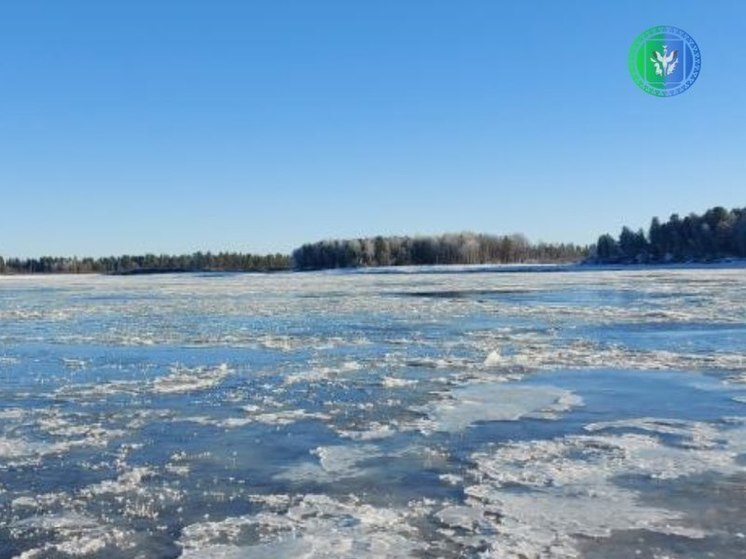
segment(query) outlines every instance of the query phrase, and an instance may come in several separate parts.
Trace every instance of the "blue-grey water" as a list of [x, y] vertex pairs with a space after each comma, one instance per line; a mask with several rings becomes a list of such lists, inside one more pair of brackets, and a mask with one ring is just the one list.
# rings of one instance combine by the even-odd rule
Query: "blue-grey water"
[[735, 268], [568, 271], [432, 268], [388, 272], [226, 275], [0, 277], [0, 558], [403, 558], [746, 557], [746, 270]]

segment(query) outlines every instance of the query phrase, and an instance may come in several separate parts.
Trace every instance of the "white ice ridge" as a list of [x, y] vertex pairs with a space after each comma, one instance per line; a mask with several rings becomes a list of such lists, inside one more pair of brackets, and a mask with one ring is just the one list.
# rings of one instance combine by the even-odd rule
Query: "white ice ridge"
[[694, 448], [715, 448], [721, 444], [720, 431], [708, 423], [683, 420], [660, 418], [644, 417], [625, 420], [598, 422], [586, 425], [584, 429], [589, 432], [595, 432], [613, 429], [632, 429], [646, 432], [677, 436], [683, 440], [678, 441], [679, 446]]
[[364, 367], [359, 361], [349, 360], [341, 363], [335, 366], [315, 366], [309, 369], [287, 375], [284, 380], [284, 384], [306, 383], [323, 381], [335, 378], [335, 377], [359, 371]]
[[126, 431], [109, 427], [104, 423], [92, 420], [89, 415], [65, 413], [56, 408], [46, 409], [39, 411], [14, 408], [4, 412], [3, 417], [8, 423], [12, 420], [34, 425], [47, 436], [43, 441], [29, 439], [22, 437], [0, 435], [0, 466], [38, 463], [44, 456], [65, 454], [75, 448], [104, 448], [112, 441], [126, 435]]
[[417, 380], [400, 378], [398, 377], [386, 376], [381, 379], [381, 383], [383, 387], [390, 388], [401, 388], [415, 385], [419, 382]]
[[208, 425], [225, 429], [232, 429], [244, 427], [253, 424], [261, 424], [279, 426], [285, 426], [300, 422], [311, 420], [326, 421], [331, 420], [331, 415], [320, 412], [312, 412], [302, 409], [287, 409], [275, 411], [267, 411], [256, 405], [251, 404], [242, 407], [246, 414], [239, 417], [231, 417], [220, 419], [205, 415], [185, 416], [170, 417], [170, 421], [195, 423], [202, 425]]
[[[744, 451], [746, 439], [744, 423], [721, 431], [702, 423], [644, 418], [637, 420], [589, 425], [589, 431], [600, 431], [623, 428], [646, 431], [651, 434], [618, 434], [569, 436], [552, 440], [517, 442], [473, 454], [472, 459], [476, 466], [468, 475], [472, 483], [465, 488], [469, 510], [448, 510], [439, 515], [453, 541], [467, 544], [475, 534], [496, 534], [485, 557], [504, 558], [574, 558], [579, 556], [576, 537], [607, 537], [614, 531], [641, 529], [692, 538], [705, 537], [705, 532], [694, 527], [677, 512], [644, 504], [636, 491], [624, 489], [613, 481], [620, 476], [635, 475], [650, 479], [672, 479], [712, 471], [725, 475], [743, 472], [736, 458]], [[672, 434], [685, 438], [690, 443], [682, 447], [663, 444], [659, 436]], [[462, 536], [452, 529], [463, 528], [465, 523], [470, 523], [472, 535]]]
[[276, 559], [282, 557], [291, 557], [301, 559], [366, 559], [419, 557], [418, 552], [427, 548], [417, 529], [410, 521], [418, 515], [415, 507], [404, 509], [380, 508], [361, 503], [354, 497], [339, 500], [323, 495], [306, 495], [292, 500], [290, 505], [279, 510], [240, 517], [233, 517], [217, 522], [207, 522], [186, 526], [179, 543], [183, 549], [182, 559], [201, 559], [205, 558], [226, 559], [249, 557], [253, 559]]
[[499, 382], [495, 383], [476, 383], [457, 388], [446, 393], [443, 398], [414, 409], [426, 413], [427, 419], [419, 422], [420, 429], [424, 432], [436, 431], [455, 432], [463, 430], [477, 422], [496, 421], [515, 421], [525, 418], [556, 419], [560, 414], [583, 404], [582, 399], [572, 392], [552, 386], [517, 386], [510, 383]]
[[52, 452], [51, 446], [43, 443], [35, 443], [19, 438], [14, 438], [0, 437], [0, 461], [11, 461], [19, 459], [28, 459], [37, 458], [41, 456]]
[[216, 366], [207, 366], [187, 367], [180, 365], [170, 365], [168, 374], [149, 381], [125, 380], [114, 380], [92, 384], [75, 384], [62, 386], [55, 391], [56, 394], [66, 398], [83, 399], [97, 399], [119, 394], [135, 395], [151, 393], [160, 394], [185, 394], [208, 390], [217, 386], [234, 371], [225, 362]]
[[336, 433], [342, 437], [358, 441], [370, 441], [388, 438], [394, 435], [398, 432], [398, 421], [396, 424], [390, 423], [383, 423], [379, 421], [369, 421], [362, 427], [358, 429], [344, 429], [336, 428]]
[[231, 371], [227, 364], [223, 363], [216, 367], [203, 367], [203, 366], [191, 368], [178, 366], [172, 366], [168, 375], [155, 379], [152, 383], [152, 392], [165, 394], [174, 393], [184, 393], [210, 389], [216, 386], [226, 378]]
[[82, 489], [80, 494], [93, 501], [103, 495], [114, 496], [122, 505], [122, 516], [132, 519], [141, 519], [158, 520], [163, 508], [181, 502], [184, 496], [182, 490], [170, 486], [165, 480], [158, 480], [154, 469], [147, 467], [138, 467], [130, 469], [124, 469], [115, 480], [106, 480]]
[[498, 350], [492, 349], [496, 341], [484, 335], [475, 336], [465, 344], [472, 347], [476, 352], [486, 355], [480, 365], [484, 368], [500, 367], [507, 370], [529, 371], [536, 370], [549, 370], [557, 368], [570, 368], [581, 369], [610, 367], [645, 370], [718, 370], [728, 374], [731, 382], [746, 383], [746, 358], [742, 353], [725, 351], [690, 353], [679, 351], [637, 349], [618, 344], [602, 343], [586, 339], [571, 340], [560, 344], [550, 335], [535, 334], [528, 339], [524, 333], [514, 336], [510, 335], [499, 336], [500, 343], [513, 349], [510, 353], [501, 354]]
[[15, 540], [35, 539], [41, 537], [47, 540], [43, 545], [22, 552], [16, 559], [45, 559], [49, 557], [82, 558], [96, 556], [108, 550], [126, 551], [136, 547], [137, 541], [133, 531], [107, 525], [90, 516], [73, 512], [63, 514], [45, 515], [31, 517], [16, 521], [10, 525], [10, 532]]

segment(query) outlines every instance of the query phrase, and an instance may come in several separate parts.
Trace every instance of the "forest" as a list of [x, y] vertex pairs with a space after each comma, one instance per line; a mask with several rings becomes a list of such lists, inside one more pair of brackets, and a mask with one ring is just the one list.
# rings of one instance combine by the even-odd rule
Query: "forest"
[[129, 255], [97, 258], [55, 257], [0, 259], [0, 274], [45, 274], [68, 273], [137, 274], [191, 272], [257, 272], [381, 266], [448, 264], [521, 263], [534, 262], [575, 262], [589, 256], [589, 248], [570, 244], [532, 244], [522, 235], [500, 236], [466, 233], [435, 236], [400, 237], [396, 236], [323, 241], [303, 245], [290, 255], [277, 254], [267, 255], [222, 252], [218, 253], [202, 252], [184, 255]]
[[290, 269], [289, 256], [280, 254], [258, 255], [231, 252], [209, 253], [196, 252], [192, 254], [180, 255], [159, 255], [149, 254], [141, 256], [132, 256], [128, 255], [113, 257], [92, 258], [62, 257], [47, 257], [23, 259], [13, 258], [5, 260], [0, 256], [0, 274], [42, 274], [65, 273], [141, 274], [152, 273], [213, 271], [222, 272], [276, 271]]
[[468, 233], [433, 236], [402, 237], [396, 236], [323, 241], [303, 245], [292, 253], [292, 262], [295, 269], [304, 270], [359, 267], [450, 264], [488, 264], [576, 262], [588, 256], [590, 248], [571, 244], [533, 244], [523, 235], [500, 236]]
[[674, 213], [667, 221], [662, 223], [657, 217], [653, 218], [647, 232], [641, 229], [635, 231], [625, 226], [617, 238], [607, 234], [601, 236], [598, 240], [589, 261], [599, 263], [641, 263], [700, 262], [738, 258], [746, 258], [746, 208], [739, 208], [728, 210], [722, 207], [713, 207], [701, 215], [693, 213], [683, 218]]
[[746, 208], [727, 209], [715, 206], [700, 215], [693, 213], [683, 218], [674, 213], [665, 223], [654, 217], [647, 231], [623, 227], [618, 237], [607, 234], [601, 235], [595, 245], [590, 247], [567, 243], [531, 243], [525, 236], [518, 234], [504, 236], [469, 233], [446, 234], [435, 236], [380, 236], [363, 238], [327, 240], [305, 244], [293, 251], [291, 255], [279, 254], [260, 255], [235, 252], [200, 252], [182, 255], [149, 254], [138, 256], [129, 255], [93, 258], [85, 257], [0, 258], [0, 274], [100, 273], [105, 274], [130, 274], [196, 272], [260, 272], [410, 265], [545, 263], [561, 263], [580, 262], [603, 264], [702, 262], [746, 257]]

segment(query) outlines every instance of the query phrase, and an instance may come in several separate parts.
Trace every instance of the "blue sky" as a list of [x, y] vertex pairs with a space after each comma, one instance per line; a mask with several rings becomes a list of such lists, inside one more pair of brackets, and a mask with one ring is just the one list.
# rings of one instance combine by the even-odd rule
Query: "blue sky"
[[[744, 206], [746, 152], [746, 1], [623, 1], [254, 0], [66, 1], [3, 0], [0, 13], [0, 255], [89, 255], [206, 250], [287, 251], [304, 242], [325, 238], [472, 230], [495, 233], [523, 232], [533, 240], [591, 242], [603, 231], [617, 232], [621, 225], [647, 226], [651, 216], [701, 211], [713, 205]], [[695, 86], [680, 96], [661, 100], [641, 92], [628, 76], [627, 53], [632, 40], [645, 29], [663, 23], [688, 30], [703, 50], [702, 72]]]

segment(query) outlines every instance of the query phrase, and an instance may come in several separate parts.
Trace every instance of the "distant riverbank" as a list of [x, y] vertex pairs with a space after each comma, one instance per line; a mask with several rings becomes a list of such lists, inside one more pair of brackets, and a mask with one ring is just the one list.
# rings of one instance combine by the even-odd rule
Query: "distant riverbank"
[[617, 239], [605, 233], [594, 245], [585, 246], [569, 243], [531, 242], [522, 234], [498, 235], [465, 232], [428, 236], [382, 236], [346, 239], [333, 239], [304, 244], [289, 254], [260, 255], [234, 252], [198, 252], [180, 255], [154, 254], [101, 257], [53, 257], [0, 259], [0, 274], [74, 274], [97, 273], [119, 275], [142, 275], [179, 273], [307, 271], [337, 269], [371, 269], [451, 265], [460, 266], [525, 266], [548, 265], [579, 266], [602, 265], [609, 266], [652, 265], [656, 266], [725, 265], [746, 261], [746, 208], [727, 209], [715, 206], [700, 216], [693, 213], [682, 219], [675, 213], [664, 223], [654, 217], [647, 232], [624, 227]]

